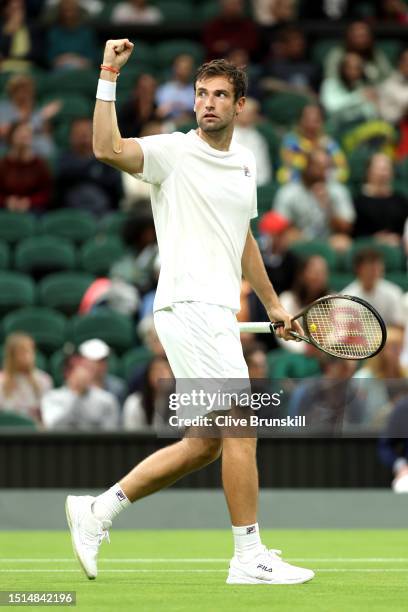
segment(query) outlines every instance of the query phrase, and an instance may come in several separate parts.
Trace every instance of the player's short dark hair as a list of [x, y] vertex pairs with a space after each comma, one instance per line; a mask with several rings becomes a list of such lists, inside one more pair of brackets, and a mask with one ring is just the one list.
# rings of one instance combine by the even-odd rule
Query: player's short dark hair
[[362, 264], [367, 263], [371, 263], [382, 262], [384, 261], [382, 253], [374, 248], [370, 247], [366, 247], [368, 248], [363, 248], [358, 251], [353, 258], [354, 270], [357, 270]]
[[219, 76], [225, 77], [233, 84], [234, 90], [234, 97], [235, 101], [246, 95], [248, 84], [248, 79], [245, 70], [238, 67], [224, 59], [216, 59], [202, 64], [197, 70], [194, 81], [194, 90], [198, 80], [202, 80]]

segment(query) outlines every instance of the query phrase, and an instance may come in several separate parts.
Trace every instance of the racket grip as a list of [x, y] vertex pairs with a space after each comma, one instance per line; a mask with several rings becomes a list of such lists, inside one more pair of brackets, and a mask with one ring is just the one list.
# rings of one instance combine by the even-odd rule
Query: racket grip
[[272, 323], [268, 322], [244, 322], [239, 324], [239, 328], [241, 333], [273, 333]]

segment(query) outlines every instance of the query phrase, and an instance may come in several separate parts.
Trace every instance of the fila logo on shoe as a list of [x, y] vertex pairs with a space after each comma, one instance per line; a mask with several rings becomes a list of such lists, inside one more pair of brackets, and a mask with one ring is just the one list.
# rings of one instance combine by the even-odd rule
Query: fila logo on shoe
[[261, 564], [260, 563], [257, 567], [257, 569], [262, 569], [264, 571], [272, 573], [273, 571], [273, 569]]

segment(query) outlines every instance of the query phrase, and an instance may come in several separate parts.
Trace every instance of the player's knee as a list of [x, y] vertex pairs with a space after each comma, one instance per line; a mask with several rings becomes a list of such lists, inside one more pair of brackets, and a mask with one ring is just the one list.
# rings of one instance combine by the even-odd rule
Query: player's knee
[[222, 439], [192, 438], [188, 438], [184, 440], [190, 447], [191, 453], [195, 458], [198, 464], [203, 465], [213, 462], [220, 456], [222, 449]]

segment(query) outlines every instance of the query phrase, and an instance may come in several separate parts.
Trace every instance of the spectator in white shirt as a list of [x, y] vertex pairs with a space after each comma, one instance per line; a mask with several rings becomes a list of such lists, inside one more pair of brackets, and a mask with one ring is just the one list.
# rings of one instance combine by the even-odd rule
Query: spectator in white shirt
[[91, 363], [82, 357], [75, 355], [69, 359], [64, 372], [65, 386], [46, 393], [42, 400], [41, 407], [42, 418], [45, 428], [49, 430], [77, 430], [107, 431], [117, 429], [119, 424], [119, 405], [114, 395], [92, 384], [94, 369]]
[[186, 121], [192, 118], [192, 109], [194, 105], [194, 93], [193, 80], [194, 58], [188, 54], [180, 54], [175, 58], [172, 68], [172, 79], [162, 84], [157, 90], [156, 96], [157, 112], [158, 116], [163, 119], [183, 120]]
[[272, 180], [272, 165], [266, 140], [262, 134], [255, 128], [260, 119], [259, 113], [260, 107], [258, 101], [252, 98], [247, 98], [244, 110], [237, 116], [234, 131], [234, 139], [240, 144], [250, 149], [255, 156], [257, 172], [257, 185], [260, 186], [267, 184]]
[[396, 124], [407, 115], [408, 111], [408, 49], [405, 49], [400, 56], [397, 69], [383, 82], [378, 87], [380, 113], [383, 119], [391, 123]]
[[162, 14], [159, 8], [155, 6], [149, 6], [146, 4], [146, 0], [129, 0], [127, 1], [119, 2], [114, 9], [111, 17], [112, 23], [119, 24], [156, 24], [163, 20]]
[[354, 270], [357, 277], [355, 281], [343, 289], [342, 293], [362, 298], [376, 308], [384, 320], [386, 325], [390, 325], [404, 327], [406, 323], [403, 308], [403, 292], [397, 285], [383, 278], [384, 274], [384, 265], [383, 258], [380, 252], [372, 248], [364, 248], [356, 253], [354, 261]]

